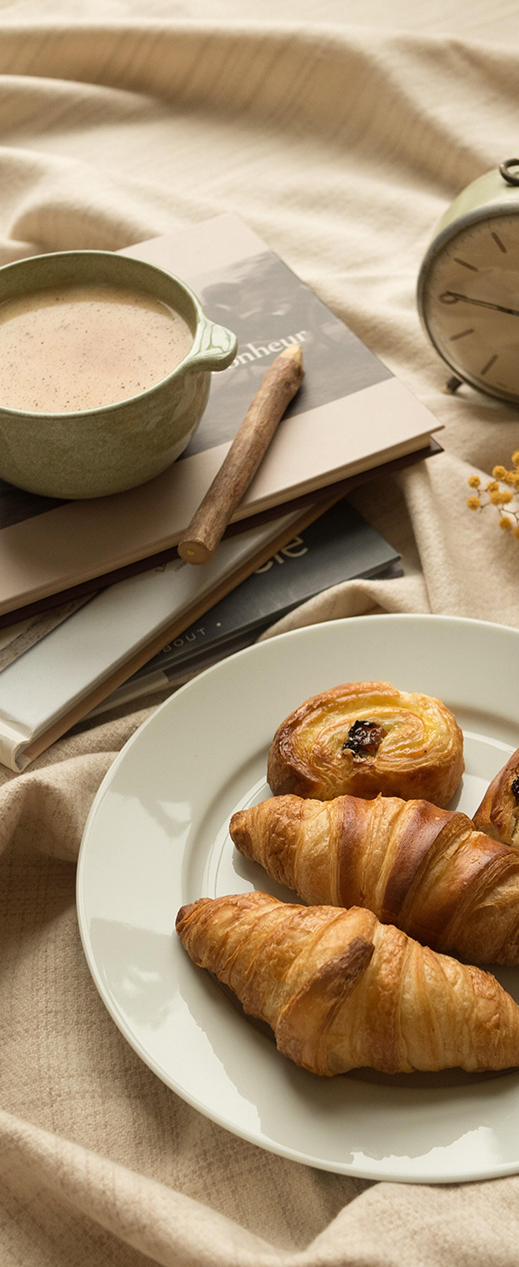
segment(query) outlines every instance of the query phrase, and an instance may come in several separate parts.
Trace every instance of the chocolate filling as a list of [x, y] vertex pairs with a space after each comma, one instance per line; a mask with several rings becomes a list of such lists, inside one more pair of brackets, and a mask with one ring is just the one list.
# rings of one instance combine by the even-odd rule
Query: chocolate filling
[[511, 785], [511, 792], [515, 799], [517, 805], [519, 805], [519, 775], [513, 781]]

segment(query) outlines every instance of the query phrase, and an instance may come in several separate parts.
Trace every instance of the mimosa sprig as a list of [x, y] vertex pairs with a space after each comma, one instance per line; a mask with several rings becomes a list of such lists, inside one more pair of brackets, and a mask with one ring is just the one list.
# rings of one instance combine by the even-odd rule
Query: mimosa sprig
[[[481, 511], [489, 505], [495, 507], [499, 515], [499, 527], [519, 540], [519, 509], [515, 500], [519, 490], [519, 450], [512, 454], [512, 467], [509, 471], [503, 465], [496, 465], [493, 469], [493, 478], [483, 487], [480, 477], [476, 475], [469, 477], [468, 484], [475, 491], [467, 500], [467, 505], [470, 510]], [[501, 484], [508, 486], [502, 490]]]

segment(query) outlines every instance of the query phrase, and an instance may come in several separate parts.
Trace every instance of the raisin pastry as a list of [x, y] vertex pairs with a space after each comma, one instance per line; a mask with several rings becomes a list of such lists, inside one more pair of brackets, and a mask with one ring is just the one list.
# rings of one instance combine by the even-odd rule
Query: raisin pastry
[[404, 693], [385, 681], [344, 684], [307, 700], [279, 726], [270, 749], [268, 763], [268, 782], [274, 795], [290, 793], [325, 800], [344, 794], [372, 798], [379, 793], [409, 799], [422, 797], [440, 806], [447, 805], [457, 788], [464, 768], [462, 733], [453, 715], [441, 701], [427, 695]]
[[209, 969], [238, 996], [246, 1012], [268, 1023], [274, 1032], [278, 1051], [313, 1073], [328, 1076], [367, 1066], [391, 1074], [459, 1067], [471, 1072], [507, 1068], [519, 1064], [519, 1008], [492, 975], [421, 946], [395, 927], [381, 924], [367, 909], [287, 905], [261, 892], [201, 900], [179, 909], [176, 929], [189, 956], [199, 966]]
[[293, 889], [307, 903], [341, 906], [362, 905], [372, 910], [382, 922], [396, 925], [413, 937], [438, 951], [458, 954], [473, 962], [519, 965], [519, 852], [475, 830], [472, 821], [463, 814], [441, 809], [423, 800], [406, 801], [381, 796], [371, 801], [346, 795], [326, 802], [287, 795], [266, 800], [251, 809], [234, 814], [230, 824], [230, 834], [240, 853], [260, 863], [271, 877]]
[[491, 783], [473, 819], [474, 824], [478, 829], [499, 840], [519, 848], [519, 749], [518, 749]]

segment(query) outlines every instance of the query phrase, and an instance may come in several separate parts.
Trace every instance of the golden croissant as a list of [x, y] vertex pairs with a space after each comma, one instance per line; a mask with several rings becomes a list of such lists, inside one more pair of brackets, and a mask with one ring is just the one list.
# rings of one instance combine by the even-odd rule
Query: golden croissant
[[274, 795], [289, 793], [326, 800], [345, 793], [370, 798], [380, 794], [408, 799], [422, 797], [441, 806], [447, 805], [457, 787], [464, 769], [462, 733], [453, 715], [441, 701], [426, 695], [404, 693], [385, 681], [344, 684], [307, 700], [280, 725], [271, 745], [268, 762], [268, 782]]
[[306, 903], [340, 906], [365, 905], [384, 923], [392, 923], [435, 950], [458, 954], [473, 962], [519, 965], [519, 852], [475, 830], [472, 821], [462, 813], [440, 809], [423, 800], [406, 801], [381, 796], [371, 801], [346, 795], [324, 803], [289, 795], [267, 799], [253, 808], [235, 813], [230, 822], [230, 834], [240, 853], [260, 863], [275, 880], [295, 890]]
[[211, 971], [237, 994], [246, 1012], [267, 1022], [274, 1032], [278, 1049], [297, 1064], [326, 1077], [366, 1065], [387, 1073], [460, 1067], [470, 1072], [507, 1068], [519, 1064], [519, 1008], [492, 975], [421, 946], [394, 926], [384, 925], [367, 909], [287, 905], [261, 892], [201, 900], [179, 909], [176, 930], [194, 963]]
[[499, 840], [519, 848], [519, 749], [512, 754], [509, 760], [491, 783], [473, 819], [476, 828]]

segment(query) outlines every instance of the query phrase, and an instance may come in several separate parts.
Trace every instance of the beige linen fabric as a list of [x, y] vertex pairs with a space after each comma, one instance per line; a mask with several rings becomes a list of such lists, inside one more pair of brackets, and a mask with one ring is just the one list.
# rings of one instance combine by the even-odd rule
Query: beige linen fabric
[[[480, 519], [465, 510], [466, 476], [474, 469], [487, 473], [519, 447], [518, 412], [464, 388], [455, 399], [442, 394], [445, 372], [421, 334], [413, 298], [417, 270], [435, 221], [462, 185], [516, 151], [519, 126], [517, 4], [462, 0], [453, 14], [441, 0], [398, 0], [390, 11], [369, 0], [251, 0], [23, 0], [0, 8], [0, 262], [38, 251], [77, 247], [116, 249], [222, 211], [238, 211], [365, 340], [444, 422], [445, 455], [402, 474], [396, 482], [379, 476], [354, 501], [404, 554], [403, 579], [340, 585], [284, 620], [283, 627], [374, 610], [439, 612], [475, 616], [519, 625], [519, 544], [500, 533], [490, 513]], [[253, 1267], [486, 1267], [518, 1263], [519, 1177], [457, 1188], [370, 1184], [295, 1165], [237, 1139], [199, 1115], [161, 1084], [126, 1045], [97, 996], [80, 947], [74, 907], [74, 860], [92, 796], [117, 752], [147, 713], [141, 712], [68, 736], [20, 777], [4, 773], [1, 791], [0, 1109], [0, 1262], [7, 1267], [146, 1267]]]

